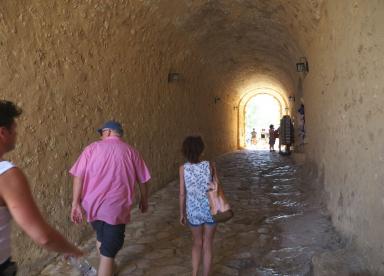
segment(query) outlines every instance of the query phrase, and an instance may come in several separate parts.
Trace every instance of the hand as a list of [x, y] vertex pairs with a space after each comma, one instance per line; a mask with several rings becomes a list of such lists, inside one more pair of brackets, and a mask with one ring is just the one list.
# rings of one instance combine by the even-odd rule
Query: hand
[[86, 253], [78, 248], [76, 248], [75, 252], [73, 252], [72, 256], [77, 257], [75, 258], [79, 258], [82, 257], [86, 255]]
[[87, 254], [85, 252], [80, 250], [79, 248], [75, 248], [75, 250], [74, 251], [70, 253], [66, 253], [62, 256], [65, 258], [63, 259], [67, 261], [70, 257], [79, 258], [83, 257]]
[[76, 205], [72, 205], [71, 214], [71, 221], [76, 224], [78, 224], [82, 223], [83, 218], [82, 209], [80, 205], [81, 204], [74, 204]]
[[185, 216], [181, 216], [180, 219], [180, 223], [182, 226], [186, 226], [186, 220]]
[[217, 189], [217, 182], [216, 184], [213, 180], [213, 182], [209, 182], [208, 186], [208, 190], [206, 191], [216, 191]]
[[146, 213], [148, 209], [148, 201], [145, 199], [141, 199], [139, 204], [139, 208], [141, 211], [141, 213]]

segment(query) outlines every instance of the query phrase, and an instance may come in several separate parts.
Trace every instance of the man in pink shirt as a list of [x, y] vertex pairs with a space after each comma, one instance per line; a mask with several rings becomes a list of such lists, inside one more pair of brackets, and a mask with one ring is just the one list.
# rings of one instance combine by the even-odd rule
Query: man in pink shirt
[[86, 147], [71, 169], [70, 174], [74, 177], [73, 186], [73, 198], [71, 214], [71, 221], [77, 224], [82, 222], [82, 207], [85, 211], [87, 220], [96, 232], [97, 240], [97, 247], [100, 253], [100, 262], [98, 274], [104, 276], [113, 275], [114, 258], [123, 245], [124, 239], [125, 226], [130, 220], [130, 212], [134, 194], [135, 183], [139, 181], [140, 195], [141, 193], [139, 207], [142, 213], [146, 212], [148, 208], [148, 191], [146, 183], [151, 179], [148, 168], [138, 152], [122, 140], [123, 130], [121, 124], [115, 121], [108, 121], [98, 131], [101, 136], [101, 140], [93, 143]]

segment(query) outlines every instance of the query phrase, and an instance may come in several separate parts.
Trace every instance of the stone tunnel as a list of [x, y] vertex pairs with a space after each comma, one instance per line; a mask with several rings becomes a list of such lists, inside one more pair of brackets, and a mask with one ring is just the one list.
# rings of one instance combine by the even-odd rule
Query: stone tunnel
[[[303, 1], [287, 0], [121, 0], [115, 1], [87, 0], [19, 1], [3, 0], [0, 4], [0, 98], [13, 101], [25, 110], [19, 121], [19, 136], [17, 149], [7, 156], [22, 168], [28, 176], [34, 197], [47, 220], [73, 241], [80, 243], [92, 235], [89, 226], [75, 227], [70, 223], [71, 181], [67, 171], [82, 149], [97, 138], [95, 129], [108, 119], [120, 120], [125, 128], [125, 139], [142, 153], [152, 172], [151, 193], [158, 191], [177, 177], [178, 166], [182, 161], [180, 148], [183, 138], [189, 134], [202, 134], [207, 146], [206, 156], [212, 158], [244, 148], [244, 112], [247, 101], [262, 91], [278, 99], [297, 127], [298, 108], [305, 104], [306, 142], [295, 146], [294, 154], [300, 155], [306, 168], [312, 172], [313, 182], [323, 190], [323, 200], [336, 230], [366, 261], [367, 270], [383, 274], [384, 243], [382, 236], [384, 229], [383, 147], [380, 143], [384, 127], [380, 122], [384, 119], [383, 44], [384, 2], [379, 0], [307, 0]], [[13, 255], [20, 264], [32, 266], [47, 257], [47, 252], [37, 248], [15, 225], [13, 232]], [[307, 60], [309, 70], [297, 72], [296, 63]]]

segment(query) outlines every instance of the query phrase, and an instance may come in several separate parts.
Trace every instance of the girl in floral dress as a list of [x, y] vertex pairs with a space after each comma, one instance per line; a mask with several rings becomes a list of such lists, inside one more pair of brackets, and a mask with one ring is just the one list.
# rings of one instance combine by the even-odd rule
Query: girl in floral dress
[[202, 160], [201, 157], [204, 150], [204, 142], [200, 136], [189, 136], [183, 141], [182, 152], [187, 162], [182, 165], [179, 170], [180, 180], [180, 223], [183, 225], [188, 225], [191, 230], [193, 239], [192, 254], [192, 275], [197, 276], [201, 258], [203, 258], [203, 276], [209, 276], [211, 269], [213, 251], [212, 253], [214, 235], [216, 230], [216, 223], [211, 215], [207, 193], [208, 187], [212, 179], [212, 170], [215, 170], [215, 165], [206, 160]]

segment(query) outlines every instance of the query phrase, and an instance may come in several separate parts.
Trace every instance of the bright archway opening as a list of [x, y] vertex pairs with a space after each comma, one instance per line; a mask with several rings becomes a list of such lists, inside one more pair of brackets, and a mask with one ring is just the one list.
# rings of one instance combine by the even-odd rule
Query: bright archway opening
[[[287, 99], [284, 92], [269, 88], [256, 88], [245, 93], [240, 100], [238, 107], [238, 144], [239, 148], [260, 149], [268, 149], [269, 147], [268, 141], [269, 135], [269, 127], [272, 123], [276, 129], [279, 127], [280, 121], [283, 115], [290, 115], [290, 110]], [[252, 137], [253, 128], [256, 132], [256, 142]], [[278, 139], [275, 144], [278, 145]]]
[[245, 147], [249, 149], [265, 149], [269, 148], [268, 139], [269, 141], [269, 131], [270, 125], [273, 125], [276, 130], [280, 124], [280, 120], [283, 114], [282, 106], [280, 102], [273, 96], [269, 94], [258, 94], [249, 100], [245, 107]]

